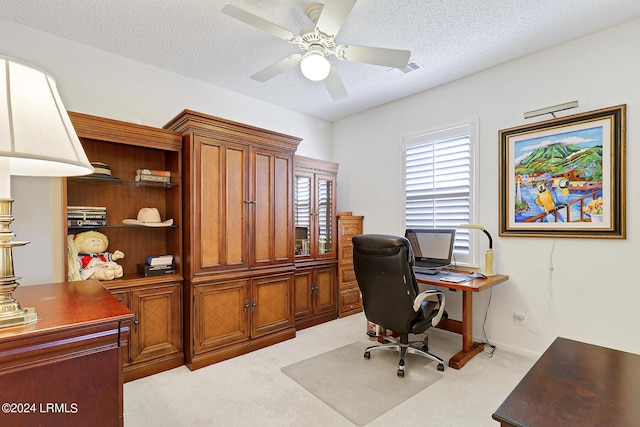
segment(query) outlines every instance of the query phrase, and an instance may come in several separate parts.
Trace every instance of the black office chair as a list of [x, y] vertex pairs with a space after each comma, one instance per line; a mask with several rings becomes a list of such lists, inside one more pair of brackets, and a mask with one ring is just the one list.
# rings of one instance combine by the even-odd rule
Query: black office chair
[[[409, 241], [404, 237], [374, 234], [353, 236], [353, 255], [355, 274], [362, 294], [364, 311], [368, 320], [400, 334], [399, 340], [391, 337], [386, 338], [389, 342], [378, 345], [367, 347], [364, 353], [366, 359], [370, 359], [370, 352], [374, 350], [391, 350], [401, 352], [397, 373], [399, 377], [404, 377], [405, 360], [407, 352], [419, 355], [437, 361], [437, 370], [444, 371], [444, 363], [442, 359], [428, 352], [428, 336], [421, 342], [409, 342], [408, 334], [421, 334], [431, 327], [437, 325], [446, 314], [444, 310], [445, 304], [445, 296], [441, 291], [435, 290], [419, 291], [412, 267], [414, 258]], [[422, 349], [415, 347], [415, 343], [423, 343]]]

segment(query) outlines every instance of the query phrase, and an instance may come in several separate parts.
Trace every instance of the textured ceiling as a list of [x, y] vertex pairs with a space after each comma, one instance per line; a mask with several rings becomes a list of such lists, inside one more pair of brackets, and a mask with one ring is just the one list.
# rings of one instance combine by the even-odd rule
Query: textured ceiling
[[249, 76], [290, 55], [299, 52], [298, 47], [221, 13], [224, 3], [231, 3], [296, 33], [309, 22], [305, 12], [308, 6], [319, 2], [304, 0], [57, 0], [0, 0], [0, 18], [28, 26], [164, 69], [325, 120], [332, 121], [404, 97], [557, 44], [636, 18], [640, 16], [640, 0], [361, 0], [357, 2], [336, 38], [337, 43], [411, 50], [411, 60], [421, 67], [409, 73], [380, 66], [341, 61], [331, 56], [349, 94], [348, 99], [333, 101], [322, 83], [308, 81], [294, 68], [263, 83], [252, 80]]

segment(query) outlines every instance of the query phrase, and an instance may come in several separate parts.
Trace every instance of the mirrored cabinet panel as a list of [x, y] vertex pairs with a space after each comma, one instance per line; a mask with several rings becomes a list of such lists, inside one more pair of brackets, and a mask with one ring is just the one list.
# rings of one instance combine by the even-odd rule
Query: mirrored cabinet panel
[[326, 179], [319, 177], [317, 180], [316, 192], [317, 190], [317, 209], [315, 216], [317, 220], [318, 237], [318, 254], [334, 253], [333, 230], [333, 223], [332, 212], [334, 212], [333, 199], [333, 180]]
[[296, 174], [294, 186], [294, 210], [295, 232], [295, 255], [310, 255], [310, 240], [311, 214], [311, 204], [312, 176], [305, 174]]

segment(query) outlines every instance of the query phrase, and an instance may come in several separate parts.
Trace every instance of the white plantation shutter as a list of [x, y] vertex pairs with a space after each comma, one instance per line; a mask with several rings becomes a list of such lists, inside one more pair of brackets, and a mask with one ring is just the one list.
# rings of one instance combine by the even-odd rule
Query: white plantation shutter
[[[453, 128], [421, 135], [405, 139], [405, 214], [406, 228], [455, 228], [460, 224], [473, 222], [472, 208], [474, 176], [473, 169], [473, 156], [476, 124], [472, 123]], [[455, 252], [455, 260], [459, 265], [472, 263], [468, 230], [458, 230], [456, 234]]]

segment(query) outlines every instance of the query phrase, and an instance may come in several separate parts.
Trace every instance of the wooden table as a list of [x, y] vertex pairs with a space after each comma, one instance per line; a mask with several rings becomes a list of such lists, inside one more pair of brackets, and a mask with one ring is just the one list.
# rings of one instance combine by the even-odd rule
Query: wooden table
[[640, 355], [620, 351], [562, 338], [557, 338], [535, 364], [493, 415], [493, 419], [500, 422], [501, 426], [570, 427], [582, 427], [613, 426], [620, 427], [640, 425]]
[[121, 349], [127, 342], [132, 313], [96, 280], [17, 287], [14, 296], [23, 307], [35, 307], [39, 321], [28, 325], [0, 329], [0, 426], [123, 426], [123, 371]]
[[448, 365], [455, 369], [460, 369], [473, 357], [484, 350], [484, 344], [473, 341], [473, 320], [472, 311], [473, 305], [472, 300], [474, 292], [479, 292], [509, 279], [508, 275], [497, 274], [493, 276], [485, 278], [478, 278], [462, 283], [453, 283], [441, 281], [423, 274], [416, 274], [416, 278], [421, 292], [427, 288], [419, 285], [428, 285], [442, 287], [458, 291], [462, 291], [462, 321], [448, 319], [441, 321], [437, 327], [446, 330], [462, 335], [462, 350], [455, 354], [449, 361]]

